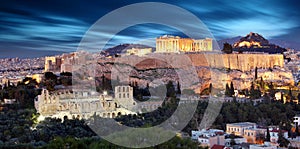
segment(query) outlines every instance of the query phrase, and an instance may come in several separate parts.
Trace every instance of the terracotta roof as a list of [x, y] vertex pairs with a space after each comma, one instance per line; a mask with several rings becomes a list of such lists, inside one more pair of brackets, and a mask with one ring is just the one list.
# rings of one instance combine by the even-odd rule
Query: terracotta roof
[[224, 148], [226, 147], [222, 145], [212, 145], [214, 146], [210, 149], [225, 149], [223, 148], [228, 149], [230, 149], [228, 147]]

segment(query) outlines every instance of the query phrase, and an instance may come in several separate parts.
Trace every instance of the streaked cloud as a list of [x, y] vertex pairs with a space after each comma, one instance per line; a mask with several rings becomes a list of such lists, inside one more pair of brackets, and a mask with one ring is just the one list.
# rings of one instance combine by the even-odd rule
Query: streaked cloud
[[[136, 0], [130, 1], [124, 1], [115, 0], [111, 1], [89, 1], [89, 3], [84, 3], [80, 1], [62, 1], [40, 2], [6, 1], [1, 4], [0, 9], [0, 50], [11, 49], [57, 51], [76, 51], [79, 42], [91, 25], [104, 15], [118, 8], [141, 1]], [[298, 42], [296, 39], [300, 38], [300, 13], [298, 9], [297, 1], [291, 0], [283, 1], [263, 0], [243, 1], [235, 0], [229, 1], [217, 0], [203, 1], [205, 0], [195, 1], [191, 0], [183, 1], [170, 1], [164, 0], [159, 2], [169, 3], [186, 9], [194, 14], [201, 19], [217, 39], [222, 39], [237, 36], [242, 36], [250, 32], [257, 32], [268, 38], [273, 38]], [[167, 34], [186, 36], [181, 32], [168, 26], [153, 24], [143, 24], [130, 27], [120, 32], [109, 41], [107, 47], [124, 43], [143, 43], [154, 46], [154, 41], [155, 37]], [[189, 24], [181, 20], [175, 20], [180, 23], [193, 28], [196, 24]], [[95, 33], [109, 38], [109, 33], [101, 32], [103, 33]], [[104, 29], [113, 30], [114, 26], [103, 26]], [[160, 8], [153, 8], [154, 15]], [[129, 16], [126, 18], [119, 19], [135, 19]], [[201, 34], [200, 30], [197, 34]]]

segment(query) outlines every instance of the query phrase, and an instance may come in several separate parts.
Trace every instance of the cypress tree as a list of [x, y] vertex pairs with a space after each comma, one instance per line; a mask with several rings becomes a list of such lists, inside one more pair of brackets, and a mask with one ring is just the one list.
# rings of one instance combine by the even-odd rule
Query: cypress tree
[[230, 93], [230, 89], [228, 83], [226, 83], [225, 94], [225, 96], [230, 97], [231, 97]]
[[265, 141], [270, 142], [270, 134], [268, 126], [267, 128], [267, 132]]
[[177, 94], [181, 94], [181, 90], [179, 80], [177, 83]]
[[231, 81], [230, 88], [230, 95], [233, 96], [234, 96], [234, 90], [233, 83]]
[[255, 81], [258, 77], [257, 66], [256, 68], [255, 66]]

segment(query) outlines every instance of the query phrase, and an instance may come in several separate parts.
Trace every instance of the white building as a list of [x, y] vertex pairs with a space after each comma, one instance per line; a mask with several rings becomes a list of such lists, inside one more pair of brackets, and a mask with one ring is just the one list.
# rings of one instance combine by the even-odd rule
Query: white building
[[300, 124], [300, 115], [296, 115], [295, 117], [294, 115], [293, 121], [295, 126], [299, 126]]
[[226, 133], [231, 134], [233, 134], [239, 136], [243, 136], [244, 134], [244, 130], [254, 128], [258, 127], [257, 126], [255, 123], [247, 122], [239, 122], [241, 123], [236, 123], [226, 124]]
[[215, 129], [211, 129], [207, 130], [203, 129], [200, 131], [192, 131], [192, 137], [190, 137], [194, 140], [197, 140], [201, 145], [202, 146], [209, 146], [211, 147], [216, 144], [219, 145], [225, 145], [225, 139], [224, 132], [223, 130]]

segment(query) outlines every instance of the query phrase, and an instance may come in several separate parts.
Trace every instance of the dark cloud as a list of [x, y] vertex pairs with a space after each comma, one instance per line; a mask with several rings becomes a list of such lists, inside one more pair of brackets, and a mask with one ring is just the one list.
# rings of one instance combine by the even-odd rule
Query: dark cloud
[[[34, 0], [24, 1], [12, 1], [3, 1], [0, 6], [0, 50], [13, 49], [23, 50], [68, 51], [75, 51], [81, 39], [89, 28], [92, 25], [100, 18], [106, 14], [118, 8], [134, 3], [141, 2], [136, 0], [130, 1], [119, 0], [105, 1], [94, 1], [83, 2], [78, 0], [72, 1], [38, 1]], [[251, 31], [260, 33], [268, 38], [273, 38], [298, 42], [297, 40], [300, 36], [300, 14], [297, 1], [284, 1], [262, 0], [245, 1], [233, 0], [229, 1], [217, 0], [202, 0], [196, 1], [192, 0], [182, 1], [168, 1], [164, 0], [156, 2], [162, 2], [172, 4], [188, 10], [194, 14], [204, 22], [217, 39], [227, 38], [246, 34]], [[122, 31], [109, 42], [109, 46], [125, 43], [134, 43], [144, 41], [148, 44], [155, 44], [150, 39], [154, 40], [155, 37], [165, 34], [171, 34], [184, 36], [183, 33], [173, 28], [162, 25], [148, 24], [134, 26]], [[153, 8], [153, 15], [159, 8]], [[113, 28], [113, 26], [106, 26], [102, 28]], [[181, 20], [176, 20], [180, 23], [186, 23]], [[135, 19], [129, 17], [119, 19]], [[192, 27], [195, 24], [186, 24]]]

